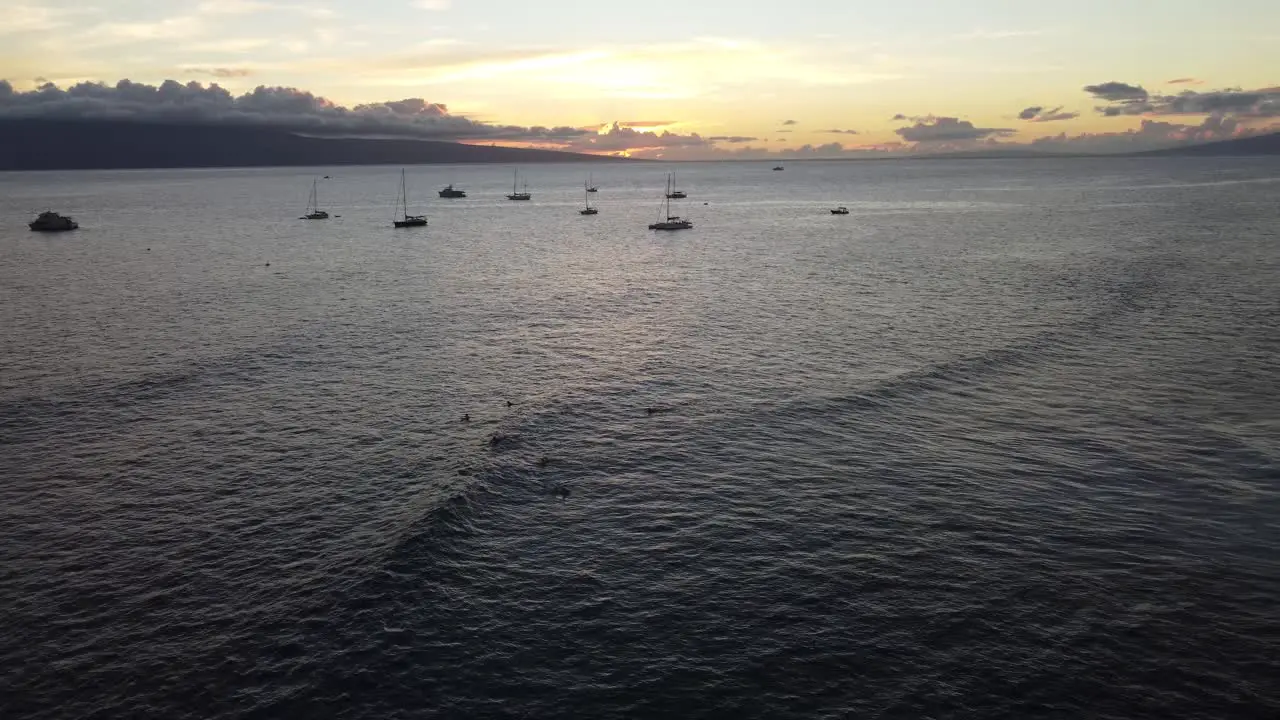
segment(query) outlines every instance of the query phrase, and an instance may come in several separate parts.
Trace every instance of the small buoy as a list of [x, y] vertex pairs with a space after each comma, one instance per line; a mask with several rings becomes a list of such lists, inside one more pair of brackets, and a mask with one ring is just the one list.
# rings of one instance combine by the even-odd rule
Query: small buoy
[[511, 401], [507, 400], [506, 403], [506, 405], [507, 407], [511, 407], [515, 404]]
[[542, 456], [537, 462], [539, 467], [545, 467], [551, 462], [550, 458], [546, 456]]
[[270, 265], [270, 263], [268, 262], [264, 264], [266, 265], [265, 266], [269, 267]]
[[470, 422], [469, 412], [468, 414], [464, 414], [461, 418], [462, 422]]

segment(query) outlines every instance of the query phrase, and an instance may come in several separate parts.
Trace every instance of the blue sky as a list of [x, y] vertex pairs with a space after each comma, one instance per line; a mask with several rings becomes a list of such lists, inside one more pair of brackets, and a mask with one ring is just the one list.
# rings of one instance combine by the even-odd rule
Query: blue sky
[[[1085, 87], [1115, 80], [1159, 93], [1265, 89], [1280, 86], [1280, 3], [1257, 0], [1132, 0], [1053, 2], [986, 0], [963, 2], [796, 0], [784, 3], [655, 0], [641, 3], [515, 2], [504, 0], [318, 0], [209, 0], [204, 2], [0, 0], [0, 76], [22, 91], [49, 80], [64, 88], [82, 81], [214, 82], [238, 94], [260, 85], [302, 88], [345, 105], [420, 97], [478, 121], [519, 125], [620, 126], [684, 136], [755, 138], [717, 146], [723, 151], [751, 146], [775, 151], [828, 144], [871, 146], [903, 141], [902, 124], [952, 118], [976, 128], [1010, 130], [977, 139], [1024, 143], [1048, 135], [1081, 136], [1139, 132], [1186, 133], [1143, 121], [1190, 128], [1206, 119], [1189, 113], [1105, 114]], [[1268, 113], [1255, 109], [1238, 117], [1232, 132], [1269, 125]], [[1018, 113], [1033, 107], [1058, 110], [1053, 121], [1021, 121]], [[859, 131], [857, 136], [827, 133], [835, 129]]]

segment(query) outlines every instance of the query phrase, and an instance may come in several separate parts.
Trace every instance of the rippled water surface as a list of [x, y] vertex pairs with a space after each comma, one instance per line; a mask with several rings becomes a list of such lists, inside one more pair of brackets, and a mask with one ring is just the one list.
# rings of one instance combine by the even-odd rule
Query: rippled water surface
[[[662, 236], [648, 231], [667, 168], [651, 164], [594, 167], [600, 216], [579, 217], [586, 166], [528, 167], [532, 203], [505, 202], [507, 167], [409, 168], [411, 208], [430, 215], [427, 229], [391, 229], [394, 168], [321, 169], [320, 202], [341, 218], [298, 221], [313, 176], [309, 170], [0, 174], [0, 657], [3, 718], [1277, 718], [1280, 699], [1280, 163], [1273, 160], [1084, 160], [820, 163], [687, 165], [675, 169], [696, 229]], [[29, 213], [49, 206], [75, 214], [83, 229], [54, 237], [27, 232]], [[468, 200], [439, 201], [433, 190], [451, 181], [468, 189]]]

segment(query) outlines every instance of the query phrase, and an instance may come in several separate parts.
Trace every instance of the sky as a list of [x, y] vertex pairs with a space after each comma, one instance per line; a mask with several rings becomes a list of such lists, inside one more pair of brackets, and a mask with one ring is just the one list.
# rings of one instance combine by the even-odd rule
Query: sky
[[193, 2], [142, 0], [0, 0], [0, 117], [146, 117], [152, 114], [384, 133], [674, 159], [749, 157], [837, 157], [1028, 144], [1054, 151], [1122, 151], [1280, 130], [1280, 3], [1273, 0], [1044, 0], [895, 0], [792, 0], [781, 3], [718, 0], [588, 3], [566, 0], [210, 0]]

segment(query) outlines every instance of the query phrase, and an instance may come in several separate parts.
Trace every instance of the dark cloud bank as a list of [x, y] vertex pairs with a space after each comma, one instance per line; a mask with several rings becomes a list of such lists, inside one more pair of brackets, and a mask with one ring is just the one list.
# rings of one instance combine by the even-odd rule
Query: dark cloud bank
[[312, 93], [292, 88], [260, 86], [238, 97], [214, 83], [206, 87], [198, 82], [179, 83], [170, 79], [157, 86], [123, 80], [110, 86], [99, 83], [79, 83], [64, 90], [50, 83], [26, 92], [15, 91], [10, 83], [0, 80], [0, 119], [123, 120], [175, 123], [268, 126], [299, 132], [352, 136], [387, 136], [442, 140], [504, 140], [538, 142], [560, 142], [590, 134], [585, 129], [565, 127], [525, 127], [487, 124], [450, 114], [446, 105], [415, 98], [344, 108]]
[[[1142, 87], [1114, 81], [1087, 86], [1083, 89], [1096, 99], [1107, 103], [1096, 108], [1097, 112], [1107, 116], [1134, 115], [1165, 116], [1190, 115], [1213, 115], [1240, 120], [1280, 117], [1280, 87], [1246, 90], [1236, 88], [1206, 91], [1185, 90], [1174, 94], [1150, 93]], [[1182, 78], [1169, 82], [1178, 84], [1194, 82], [1189, 78]]]
[[379, 138], [406, 138], [443, 141], [528, 143], [568, 152], [617, 153], [636, 149], [689, 151], [698, 149], [713, 150], [716, 143], [741, 144], [757, 139], [745, 136], [703, 137], [695, 133], [646, 132], [642, 129], [674, 124], [669, 120], [616, 121], [600, 128], [540, 127], [488, 124], [450, 113], [447, 105], [415, 98], [342, 107], [320, 96], [294, 88], [261, 86], [237, 96], [216, 84], [204, 85], [198, 82], [180, 83], [169, 79], [157, 86], [123, 80], [111, 86], [100, 83], [80, 83], [64, 90], [50, 83], [26, 92], [15, 91], [11, 84], [0, 79], [0, 121], [17, 119], [125, 121], [213, 126], [263, 127], [316, 136]]

